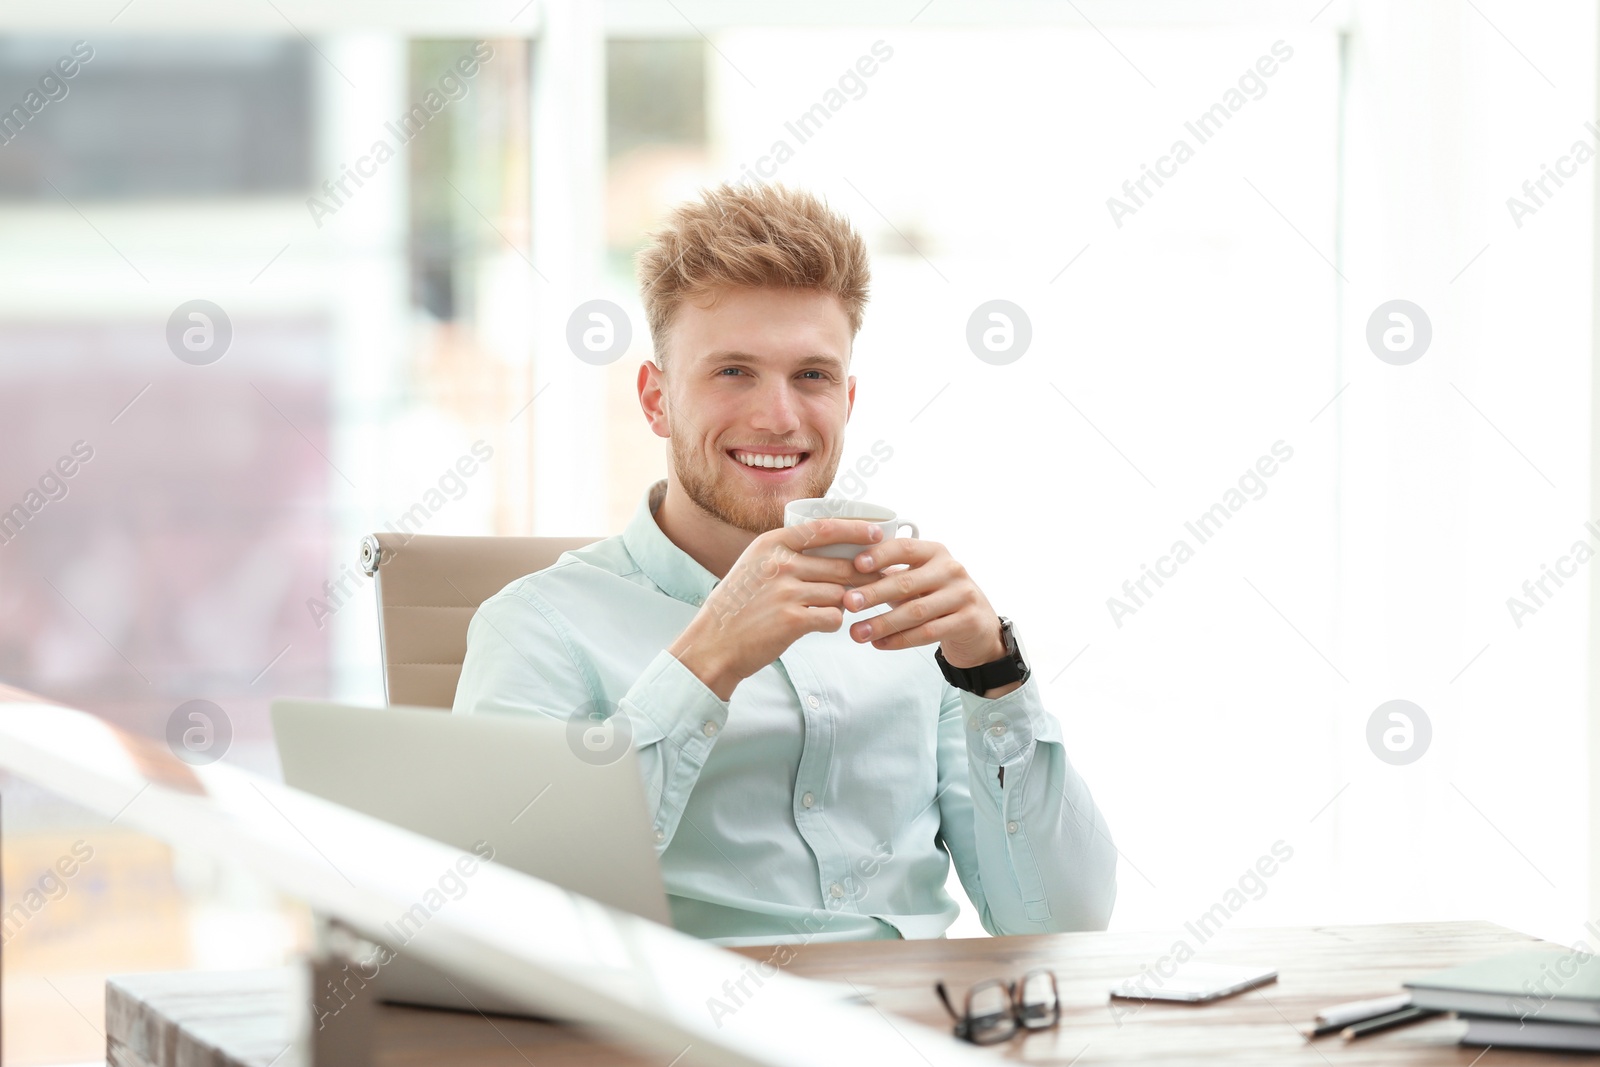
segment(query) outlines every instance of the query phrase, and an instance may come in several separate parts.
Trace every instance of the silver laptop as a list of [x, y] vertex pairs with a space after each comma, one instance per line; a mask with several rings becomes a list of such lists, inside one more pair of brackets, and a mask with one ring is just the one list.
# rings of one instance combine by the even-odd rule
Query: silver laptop
[[[569, 745], [567, 724], [552, 718], [495, 714], [455, 715], [445, 710], [401, 707], [367, 708], [320, 701], [276, 700], [270, 708], [285, 784], [480, 856], [487, 841], [495, 862], [668, 927], [671, 923], [636, 756], [630, 748], [612, 763], [598, 764], [579, 758]], [[466, 996], [439, 973], [401, 954], [383, 966], [378, 979], [379, 996], [386, 1000], [471, 1010], [521, 1012], [485, 993]]]

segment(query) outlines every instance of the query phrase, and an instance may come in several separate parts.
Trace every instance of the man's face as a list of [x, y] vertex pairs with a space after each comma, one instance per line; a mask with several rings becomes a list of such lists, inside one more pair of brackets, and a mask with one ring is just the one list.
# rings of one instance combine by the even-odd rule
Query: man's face
[[[663, 390], [674, 473], [688, 497], [713, 518], [754, 534], [782, 527], [785, 504], [790, 500], [825, 496], [841, 460], [844, 430], [853, 405], [855, 379], [847, 374], [852, 339], [848, 319], [838, 298], [818, 290], [737, 289], [720, 291], [709, 303], [684, 302], [673, 319]], [[740, 460], [754, 453], [789, 467], [754, 467]]]

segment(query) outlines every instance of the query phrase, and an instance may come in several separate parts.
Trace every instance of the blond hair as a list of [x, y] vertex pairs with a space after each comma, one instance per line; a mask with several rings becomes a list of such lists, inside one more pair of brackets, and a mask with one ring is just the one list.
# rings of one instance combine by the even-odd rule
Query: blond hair
[[852, 339], [859, 330], [868, 294], [870, 274], [865, 243], [849, 222], [812, 194], [775, 185], [723, 185], [702, 191], [700, 200], [684, 202], [669, 215], [665, 227], [649, 235], [649, 240], [635, 260], [657, 364], [665, 369], [666, 343], [672, 320], [682, 303], [725, 288], [784, 288], [820, 290], [838, 297], [848, 318]]

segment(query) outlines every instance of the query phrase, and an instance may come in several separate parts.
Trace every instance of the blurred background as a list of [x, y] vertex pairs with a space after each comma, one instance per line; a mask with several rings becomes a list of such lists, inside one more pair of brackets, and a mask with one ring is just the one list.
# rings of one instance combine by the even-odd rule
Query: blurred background
[[[631, 258], [663, 213], [707, 183], [760, 179], [813, 189], [855, 221], [873, 253], [872, 298], [852, 363], [859, 386], [845, 456], [891, 456], [838, 491], [894, 507], [952, 550], [1018, 631], [1122, 854], [1114, 929], [1179, 928], [1222, 901], [1243, 926], [1481, 918], [1571, 943], [1600, 912], [1593, 796], [1600, 772], [1592, 714], [1594, 418], [1596, 10], [1584, 3], [929, 0], [757, 4], [732, 0], [564, 0], [232, 5], [114, 0], [0, 9], [0, 679], [161, 739], [195, 699], [218, 707], [221, 759], [276, 776], [266, 706], [278, 695], [383, 702], [373, 592], [356, 563], [365, 532], [613, 535], [667, 464], [636, 403], [635, 373], [650, 353]], [[243, 874], [127, 832], [16, 781], [3, 781], [5, 900], [39, 889], [47, 905], [4, 924], [4, 1058], [15, 1065], [87, 1061], [101, 1055], [104, 976], [129, 970], [260, 967], [290, 958], [310, 936], [306, 914]], [[613, 363], [580, 360], [566, 342], [568, 316], [592, 299], [624, 308], [633, 341]], [[1013, 335], [1004, 357], [973, 342], [999, 299]], [[1293, 857], [1240, 894], [1240, 877], [1281, 841]], [[1400, 355], [1380, 342], [1397, 299], [1412, 337]], [[71, 879], [49, 880], [59, 858], [88, 851]], [[964, 910], [952, 936], [984, 933], [953, 879]], [[470, 477], [452, 476], [459, 457], [487, 453]]]

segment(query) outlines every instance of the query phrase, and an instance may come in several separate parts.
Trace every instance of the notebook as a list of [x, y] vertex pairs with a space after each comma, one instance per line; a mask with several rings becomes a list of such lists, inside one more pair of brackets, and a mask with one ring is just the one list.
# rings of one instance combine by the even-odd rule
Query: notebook
[[1413, 1006], [1513, 1020], [1600, 1024], [1600, 958], [1571, 950], [1543, 950], [1518, 952], [1431, 974], [1403, 984], [1411, 992]]
[[1584, 1051], [1600, 1051], [1600, 1026], [1571, 1023], [1536, 1021], [1520, 1021], [1515, 1018], [1465, 1016], [1468, 1025], [1460, 1044], [1556, 1049]]

